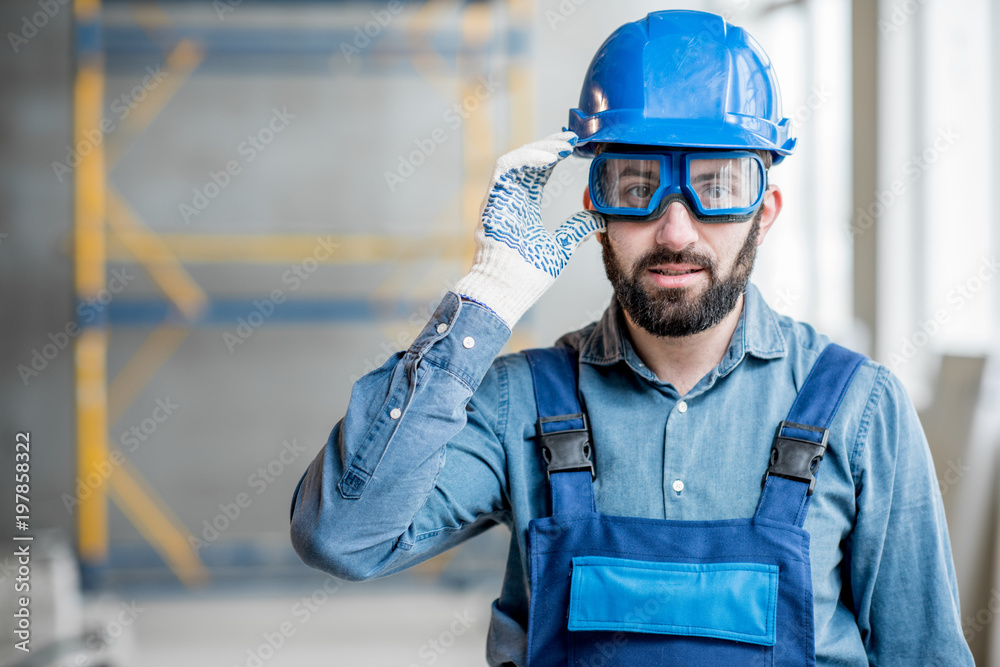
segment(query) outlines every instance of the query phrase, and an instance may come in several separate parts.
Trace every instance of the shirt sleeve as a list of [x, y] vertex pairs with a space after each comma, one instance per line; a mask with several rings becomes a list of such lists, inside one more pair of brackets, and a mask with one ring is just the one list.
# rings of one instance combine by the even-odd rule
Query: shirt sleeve
[[882, 367], [860, 429], [853, 459], [857, 494], [856, 524], [844, 552], [848, 559], [851, 599], [870, 665], [974, 665], [973, 659], [962, 633], [958, 593], [942, 499], [927, 441], [912, 403], [898, 379]]
[[489, 370], [511, 333], [502, 320], [486, 308], [449, 292], [413, 344], [355, 383], [346, 415], [333, 429], [326, 445], [311, 463], [299, 483], [292, 501], [291, 540], [303, 562], [345, 579], [360, 580], [390, 574], [422, 561], [480, 532], [501, 520], [506, 509], [503, 491], [506, 485], [505, 457], [498, 431], [501, 407], [499, 370]]

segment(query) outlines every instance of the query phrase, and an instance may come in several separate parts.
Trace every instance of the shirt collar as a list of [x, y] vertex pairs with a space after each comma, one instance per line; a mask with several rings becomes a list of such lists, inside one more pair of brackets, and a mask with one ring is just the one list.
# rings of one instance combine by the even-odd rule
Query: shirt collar
[[[774, 359], [784, 357], [787, 353], [786, 343], [779, 324], [779, 317], [766, 303], [756, 286], [749, 282], [744, 296], [742, 312], [726, 353], [717, 369], [719, 375], [725, 375], [748, 354], [761, 359]], [[620, 304], [614, 297], [611, 303], [593, 329], [580, 340], [580, 361], [595, 365], [611, 365], [623, 360], [638, 374], [649, 379], [655, 379], [651, 371], [643, 365], [634, 350], [624, 322]]]

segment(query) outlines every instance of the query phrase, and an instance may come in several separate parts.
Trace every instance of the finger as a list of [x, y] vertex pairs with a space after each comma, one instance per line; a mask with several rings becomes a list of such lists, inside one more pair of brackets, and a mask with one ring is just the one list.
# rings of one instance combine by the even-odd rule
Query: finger
[[557, 154], [572, 152], [574, 145], [567, 141], [558, 139], [548, 138], [525, 145], [523, 148], [537, 149], [544, 150]]
[[522, 146], [504, 155], [501, 159], [516, 155], [527, 150], [540, 150], [549, 152], [556, 156], [556, 161], [570, 155], [577, 140], [577, 135], [572, 132], [560, 132], [540, 140]]
[[544, 168], [553, 166], [562, 158], [557, 152], [525, 146], [502, 156], [497, 161], [497, 172], [501, 173], [525, 167]]
[[554, 236], [559, 245], [569, 252], [573, 252], [577, 246], [595, 233], [607, 231], [604, 217], [594, 211], [584, 210], [572, 216], [556, 229]]
[[564, 141], [573, 145], [577, 143], [579, 139], [578, 135], [572, 131], [565, 130], [560, 132], [552, 134], [545, 138], [544, 140], [553, 140]]

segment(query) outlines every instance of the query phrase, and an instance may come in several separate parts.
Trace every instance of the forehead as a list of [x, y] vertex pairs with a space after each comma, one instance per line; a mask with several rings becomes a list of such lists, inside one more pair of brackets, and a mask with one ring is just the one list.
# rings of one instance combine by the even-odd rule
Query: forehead
[[[603, 169], [605, 173], [611, 172], [620, 175], [654, 172], [659, 170], [659, 161], [655, 155], [665, 153], [667, 149], [658, 149], [655, 154], [643, 153], [635, 153], [634, 157], [624, 158], [612, 158], [603, 162]], [[689, 160], [689, 169], [692, 174], [710, 172], [717, 172], [721, 170], [731, 170], [734, 162], [738, 162], [740, 158], [734, 157], [731, 151], [696, 151], [701, 155], [696, 159]], [[730, 154], [713, 160], [711, 152], [726, 153]], [[617, 151], [608, 149], [605, 153], [621, 154]], [[635, 151], [629, 151], [624, 153], [631, 156]]]
[[602, 143], [595, 148], [595, 156], [604, 152], [613, 153], [658, 153], [677, 152], [700, 153], [721, 153], [747, 150], [740, 148], [714, 148], [646, 145], [626, 144]]
[[605, 143], [598, 143], [595, 148], [594, 157], [606, 152], [621, 153], [632, 153], [636, 152], [657, 153], [673, 152], [703, 153], [749, 152], [756, 155], [761, 161], [764, 169], [768, 170], [773, 160], [772, 155], [768, 150], [741, 148], [718, 148], [696, 147], [663, 146]]

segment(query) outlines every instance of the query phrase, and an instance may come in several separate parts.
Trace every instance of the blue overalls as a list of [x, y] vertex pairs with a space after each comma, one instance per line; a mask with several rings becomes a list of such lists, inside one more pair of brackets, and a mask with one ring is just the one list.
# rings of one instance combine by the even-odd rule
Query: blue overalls
[[825, 451], [829, 428], [849, 383], [865, 358], [833, 343], [823, 351], [800, 390], [786, 420], [778, 426], [757, 510], [752, 518], [711, 521], [679, 521], [603, 515], [596, 511], [589, 427], [577, 395], [577, 360], [567, 348], [526, 350], [533, 378], [538, 412], [537, 436], [548, 467], [553, 513], [529, 523], [528, 558], [531, 591], [528, 642], [528, 666], [722, 666], [729, 667], [815, 665], [809, 535], [802, 527], [816, 480], [813, 475]]

